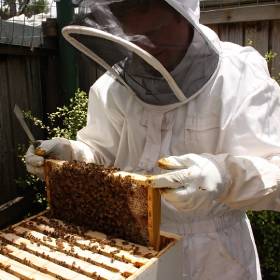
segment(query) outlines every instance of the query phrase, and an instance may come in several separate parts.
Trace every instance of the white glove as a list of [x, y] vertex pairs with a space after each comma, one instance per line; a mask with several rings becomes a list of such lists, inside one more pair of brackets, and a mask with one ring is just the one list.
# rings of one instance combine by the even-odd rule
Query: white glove
[[41, 141], [41, 145], [35, 149], [33, 145], [30, 146], [25, 156], [26, 165], [27, 171], [37, 176], [42, 179], [44, 179], [44, 159], [47, 158], [62, 160], [71, 161], [73, 156], [72, 155], [73, 151], [70, 141], [64, 138], [54, 138], [50, 140]]
[[230, 185], [230, 180], [224, 176], [225, 172], [216, 165], [214, 159], [210, 155], [202, 154], [204, 155], [189, 154], [181, 156], [173, 156], [162, 159], [158, 162], [161, 168], [174, 171], [158, 175], [151, 176], [150, 179], [154, 188], [162, 188], [162, 194], [165, 199], [166, 200], [178, 209], [183, 210], [193, 210], [197, 208], [210, 206], [216, 200], [218, 200], [221, 195]]
[[227, 154], [219, 154], [215, 155], [205, 154], [198, 155], [194, 154], [189, 154], [181, 156], [173, 156], [159, 160], [159, 165], [165, 172], [164, 174], [148, 176], [125, 172], [119, 172], [115, 174], [123, 177], [128, 176], [135, 180], [161, 190], [162, 196], [170, 203], [179, 210], [184, 210], [189, 211], [199, 209], [209, 210], [218, 202], [223, 204], [233, 209], [252, 210], [269, 210], [280, 211], [280, 164], [279, 156], [274, 156], [269, 159], [270, 160], [255, 156], [231, 156]]

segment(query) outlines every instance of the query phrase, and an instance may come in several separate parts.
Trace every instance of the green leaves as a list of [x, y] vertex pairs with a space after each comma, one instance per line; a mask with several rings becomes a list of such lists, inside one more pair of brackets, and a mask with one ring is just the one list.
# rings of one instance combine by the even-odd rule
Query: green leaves
[[270, 50], [271, 51], [266, 52], [265, 56], [263, 57], [265, 58], [267, 62], [271, 62], [277, 55], [278, 54], [274, 52]]
[[43, 121], [36, 117], [34, 117], [30, 111], [24, 113], [25, 118], [29, 120], [36, 126], [46, 131], [47, 138], [59, 137], [63, 137], [67, 139], [75, 140], [77, 131], [84, 127], [86, 124], [87, 114], [87, 110], [88, 98], [86, 93], [78, 89], [73, 98], [70, 99], [69, 104], [62, 107], [58, 107], [56, 112], [51, 113], [47, 115], [47, 124], [44, 124]]
[[264, 279], [275, 280], [280, 280], [280, 213], [275, 212], [271, 211], [263, 211], [261, 212], [252, 212], [248, 213], [252, 226], [258, 250]]

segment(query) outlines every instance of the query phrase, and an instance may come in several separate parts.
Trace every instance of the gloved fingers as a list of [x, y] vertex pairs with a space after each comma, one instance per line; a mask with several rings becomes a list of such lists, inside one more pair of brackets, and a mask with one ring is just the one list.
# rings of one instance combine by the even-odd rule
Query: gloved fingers
[[193, 183], [198, 177], [200, 173], [200, 169], [197, 167], [193, 167], [188, 169], [183, 169], [170, 172], [158, 175], [154, 175], [149, 177], [150, 182], [153, 188], [177, 188]]
[[160, 188], [171, 187], [169, 186], [176, 188], [174, 187], [182, 186], [176, 182], [175, 182], [170, 179], [170, 176], [163, 176], [167, 174], [153, 175], [144, 175], [126, 172], [124, 171], [121, 171], [114, 173], [114, 176], [119, 176], [124, 178], [126, 177], [130, 177], [131, 179], [141, 183], [145, 185], [146, 184], [155, 188]]
[[144, 175], [126, 172], [122, 171], [114, 173], [114, 176], [118, 176], [125, 177], [129, 176], [130, 177], [134, 180], [150, 186], [154, 188], [179, 188], [186, 185], [191, 184], [192, 184], [197, 181], [200, 175], [200, 168], [196, 166], [192, 166], [191, 168], [186, 169], [182, 169], [166, 173], [157, 175]]
[[58, 142], [56, 139], [52, 139], [50, 140], [46, 140], [41, 142], [41, 143], [35, 150], [35, 154], [41, 156], [45, 157], [51, 154], [51, 153], [55, 148], [57, 146]]
[[201, 207], [209, 207], [205, 205], [207, 203], [205, 199], [208, 196], [204, 196], [202, 192], [198, 193], [197, 190], [196, 186], [195, 186], [191, 184], [186, 186], [175, 189], [165, 189], [161, 191], [161, 194], [164, 200], [165, 200], [178, 210], [184, 210], [191, 211]]
[[32, 142], [32, 146], [33, 145], [35, 149], [41, 145], [43, 141], [44, 140], [36, 140]]
[[177, 188], [181, 186], [182, 186], [182, 184], [177, 175], [177, 174], [166, 173], [164, 174], [150, 176], [149, 181], [152, 187], [155, 188]]
[[26, 165], [30, 165], [34, 167], [39, 167], [43, 166], [44, 162], [44, 158], [35, 154], [35, 149], [33, 145], [30, 145], [25, 156], [26, 164]]
[[46, 155], [45, 149], [44, 151], [41, 147], [40, 149], [40, 146], [43, 142], [43, 140], [37, 140], [33, 142], [32, 143], [33, 147], [34, 145], [35, 151], [35, 155], [42, 157], [45, 157]]
[[27, 171], [32, 174], [37, 176], [38, 177], [42, 180], [46, 179], [45, 178], [44, 171], [44, 167], [42, 166], [43, 167], [38, 167], [28, 164], [26, 164]]
[[184, 169], [190, 167], [196, 163], [191, 159], [191, 155], [193, 154], [186, 154], [188, 155], [176, 156], [171, 156], [164, 158], [160, 159], [158, 162], [159, 167], [163, 169], [171, 170], [180, 169]]
[[181, 202], [185, 201], [185, 199], [188, 194], [188, 186], [184, 186], [174, 189], [163, 189], [161, 192], [161, 196], [162, 194], [163, 198], [172, 203], [173, 202]]
[[134, 180], [137, 181], [142, 182], [146, 182], [148, 180], [147, 177], [147, 176], [139, 174], [133, 173], [123, 171], [119, 171], [112, 174], [115, 176], [119, 176], [123, 178], [128, 177], [129, 177]]

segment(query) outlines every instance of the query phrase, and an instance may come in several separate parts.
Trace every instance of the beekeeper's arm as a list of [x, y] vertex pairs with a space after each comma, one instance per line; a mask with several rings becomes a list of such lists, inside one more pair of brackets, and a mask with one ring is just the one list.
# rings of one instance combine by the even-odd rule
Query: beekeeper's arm
[[218, 201], [227, 205], [232, 208], [258, 210], [280, 210], [280, 89], [276, 82], [268, 78], [267, 83], [259, 86], [254, 92], [250, 94], [239, 104], [237, 111], [231, 113], [221, 129], [219, 142], [220, 149], [229, 153], [213, 155], [209, 154], [190, 154], [165, 158], [158, 161], [161, 168], [169, 170], [166, 174], [151, 177], [150, 179], [154, 186], [168, 189], [163, 189], [163, 196], [176, 207], [183, 210], [190, 210], [202, 207], [211, 207], [212, 201]]
[[[98, 88], [102, 88], [106, 87], [106, 83], [105, 78], [102, 78], [97, 81], [99, 87], [95, 84], [91, 89], [89, 95], [89, 99], [87, 119], [87, 125], [77, 133], [77, 140], [75, 141], [62, 138], [56, 138], [49, 140], [43, 141], [37, 149], [44, 152], [44, 157], [36, 155], [34, 147], [30, 146], [25, 156], [27, 170], [31, 173], [41, 178], [44, 178], [44, 171], [43, 166], [45, 158], [49, 158], [69, 161], [73, 160], [89, 162], [93, 162], [98, 164], [111, 165], [114, 161], [115, 150], [118, 145], [114, 145], [119, 142], [119, 136], [118, 129], [121, 125], [122, 116], [120, 111], [116, 107], [114, 97], [109, 97], [99, 94]], [[105, 98], [107, 100], [101, 100]]]

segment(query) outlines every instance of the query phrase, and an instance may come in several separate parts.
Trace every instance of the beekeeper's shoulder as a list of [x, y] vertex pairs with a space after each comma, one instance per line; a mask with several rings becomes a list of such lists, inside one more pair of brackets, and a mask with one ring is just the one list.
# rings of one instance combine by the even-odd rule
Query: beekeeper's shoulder
[[236, 67], [244, 74], [246, 73], [253, 77], [257, 78], [259, 80], [266, 79], [270, 76], [267, 63], [264, 57], [255, 49], [251, 46], [245, 46], [245, 47], [229, 42], [221, 42], [221, 52], [222, 60], [230, 64], [234, 67]]
[[121, 106], [124, 102], [123, 102], [129, 95], [127, 92], [126, 88], [119, 83], [121, 82], [118, 82], [114, 76], [113, 76], [108, 72], [107, 72], [101, 76], [92, 86], [90, 90], [89, 97], [90, 99], [94, 99], [95, 102], [100, 104], [100, 106], [108, 107], [109, 106], [117, 107]]
[[113, 75], [108, 72], [106, 72], [106, 73], [96, 80], [96, 82], [91, 86], [90, 91], [90, 95], [94, 95], [94, 99], [98, 100], [103, 103], [105, 102], [107, 103], [108, 101], [113, 102], [118, 102], [118, 101], [121, 97], [122, 96], [126, 94], [126, 91], [125, 87], [120, 84]]
[[104, 74], [97, 79], [91, 87], [90, 90], [90, 95], [94, 95], [95, 97], [95, 99], [99, 99], [103, 100], [107, 98], [107, 96], [108, 92], [114, 83], [115, 83], [115, 79], [110, 73], [106, 72]]

